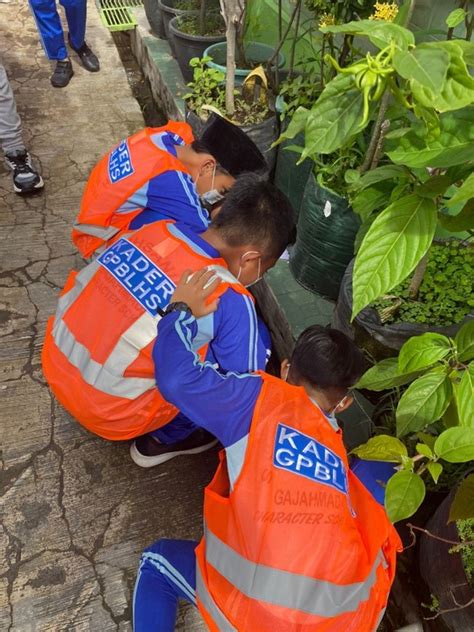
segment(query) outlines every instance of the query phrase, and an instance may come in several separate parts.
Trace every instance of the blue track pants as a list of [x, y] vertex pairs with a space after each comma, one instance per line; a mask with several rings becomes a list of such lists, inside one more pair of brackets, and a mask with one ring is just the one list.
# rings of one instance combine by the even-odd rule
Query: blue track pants
[[[35, 18], [43, 47], [47, 56], [51, 60], [62, 60], [68, 57], [62, 26], [56, 3], [56, 0], [29, 0], [32, 11]], [[71, 41], [73, 48], [78, 49], [83, 45], [85, 37], [87, 4], [87, 0], [60, 0], [60, 4], [64, 7]]]
[[178, 600], [183, 599], [196, 605], [195, 589], [196, 583], [196, 564], [195, 549], [198, 542], [186, 540], [175, 540], [163, 539], [156, 542], [143, 552], [141, 559], [135, 587], [133, 603], [133, 620], [134, 632], [174, 632], [177, 612]]

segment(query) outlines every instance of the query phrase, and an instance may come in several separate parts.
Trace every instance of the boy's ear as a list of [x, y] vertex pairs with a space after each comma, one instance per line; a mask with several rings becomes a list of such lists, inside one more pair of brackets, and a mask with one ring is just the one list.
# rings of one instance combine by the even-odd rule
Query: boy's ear
[[205, 176], [210, 175], [214, 169], [216, 165], [216, 161], [213, 157], [208, 154], [201, 154], [200, 169], [200, 175]]
[[338, 404], [334, 411], [335, 414], [340, 413], [349, 408], [352, 404], [354, 400], [354, 397], [350, 394], [349, 394]]
[[290, 364], [288, 359], [284, 359], [281, 363], [280, 370], [280, 376], [282, 380], [286, 381], [288, 376], [290, 365]]

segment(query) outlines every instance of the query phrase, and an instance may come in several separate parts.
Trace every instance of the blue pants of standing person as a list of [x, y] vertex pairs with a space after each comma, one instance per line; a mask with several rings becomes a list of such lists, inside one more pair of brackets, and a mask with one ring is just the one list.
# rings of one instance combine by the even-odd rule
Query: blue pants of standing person
[[[68, 56], [62, 26], [56, 3], [56, 0], [29, 0], [30, 4], [37, 26], [45, 53], [50, 60], [65, 60]], [[87, 0], [60, 0], [60, 4], [64, 7], [68, 26], [71, 43], [74, 49], [80, 49], [84, 43], [85, 37], [87, 4]]]
[[175, 628], [178, 600], [183, 599], [196, 606], [195, 588], [196, 584], [196, 564], [195, 549], [198, 543], [194, 541], [161, 539], [143, 552], [141, 559], [136, 582], [133, 603], [133, 622], [134, 632], [173, 632]]

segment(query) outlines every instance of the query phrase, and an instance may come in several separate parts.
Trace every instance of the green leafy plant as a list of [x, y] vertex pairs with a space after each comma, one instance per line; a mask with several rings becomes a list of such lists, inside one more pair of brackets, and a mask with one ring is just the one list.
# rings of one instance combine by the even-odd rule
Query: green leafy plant
[[[225, 98], [224, 73], [216, 69], [207, 66], [207, 62], [212, 61], [210, 57], [190, 59], [190, 64], [193, 68], [193, 81], [187, 84], [191, 91], [183, 96], [189, 108], [202, 118], [206, 119], [210, 111], [218, 111], [225, 114]], [[234, 114], [230, 119], [240, 125], [247, 125], [260, 123], [268, 117], [269, 113], [268, 103], [261, 100], [255, 101], [253, 95], [247, 96], [243, 87], [242, 92], [235, 90]]]
[[[334, 57], [330, 59], [338, 73], [327, 85], [311, 109], [301, 107], [297, 109], [289, 126], [279, 140], [293, 138], [303, 130], [306, 142], [300, 158], [328, 155], [353, 144], [355, 138], [370, 131], [370, 142], [364, 159], [355, 173], [349, 173], [354, 209], [360, 212], [363, 221], [353, 275], [353, 317], [378, 297], [386, 294], [414, 272], [413, 292], [416, 297], [426, 266], [426, 257], [439, 223], [449, 230], [474, 230], [474, 178], [471, 162], [474, 150], [474, 80], [468, 69], [474, 65], [474, 44], [463, 40], [435, 41], [416, 45], [413, 33], [397, 24], [375, 20], [359, 20], [351, 23], [324, 27], [321, 31], [366, 37], [379, 51], [343, 69]], [[444, 209], [454, 209], [458, 203], [462, 205], [457, 214], [448, 216]], [[377, 168], [382, 158], [385, 164]]]
[[453, 547], [452, 552], [460, 552], [465, 572], [471, 586], [474, 586], [474, 547], [472, 543], [474, 540], [474, 519], [458, 520], [456, 524], [461, 543], [458, 547]]
[[221, 16], [217, 11], [207, 13], [202, 21], [197, 16], [189, 15], [182, 16], [178, 18], [178, 27], [180, 31], [192, 35], [202, 35], [212, 36], [219, 35], [225, 32], [225, 26]]
[[207, 63], [213, 59], [209, 56], [201, 58], [192, 58], [189, 63], [193, 70], [193, 81], [187, 84], [191, 91], [183, 96], [189, 107], [198, 114], [202, 112], [203, 107], [207, 106], [211, 103], [218, 109], [225, 107], [225, 90], [223, 86], [224, 73], [217, 69], [208, 67]]
[[461, 321], [469, 314], [474, 312], [474, 247], [463, 244], [456, 240], [443, 243], [435, 243], [430, 249], [426, 270], [416, 298], [411, 296], [411, 281], [407, 279], [393, 289], [391, 294], [383, 296], [372, 303], [372, 307], [377, 310], [382, 323], [398, 321], [427, 324], [434, 323], [440, 326], [454, 324]]
[[368, 370], [357, 384], [358, 388], [379, 391], [395, 387], [407, 386], [399, 400], [396, 411], [396, 437], [388, 435], [377, 435], [352, 452], [361, 458], [399, 463], [399, 471], [387, 482], [385, 503], [389, 517], [395, 522], [412, 515], [423, 501], [426, 487], [422, 476], [430, 475], [436, 485], [443, 470], [443, 463], [464, 463], [474, 459], [474, 320], [470, 320], [462, 327], [454, 339], [435, 333], [429, 333], [411, 338], [403, 345], [397, 358], [389, 358], [378, 363]]

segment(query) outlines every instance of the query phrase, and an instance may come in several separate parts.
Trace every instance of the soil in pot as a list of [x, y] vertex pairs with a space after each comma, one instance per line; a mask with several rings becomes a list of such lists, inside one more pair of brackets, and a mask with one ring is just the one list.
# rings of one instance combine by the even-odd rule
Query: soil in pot
[[[391, 304], [397, 299], [404, 308], [400, 313], [393, 312], [390, 322], [383, 322], [378, 311], [371, 306], [361, 311], [356, 317], [351, 326], [352, 298], [352, 281], [353, 261], [348, 267], [344, 276], [332, 322], [333, 326], [354, 338], [358, 344], [366, 348], [377, 361], [395, 354], [410, 337], [420, 335], [429, 331], [440, 333], [453, 338], [464, 322], [474, 317], [473, 296], [474, 275], [472, 262], [473, 252], [472, 247], [464, 248], [460, 242], [433, 244], [418, 301], [412, 301], [402, 296], [396, 296], [394, 289], [393, 299], [384, 299]], [[380, 306], [382, 311], [387, 309], [384, 300], [374, 303]], [[400, 294], [406, 291], [408, 280], [401, 284]]]
[[158, 5], [161, 11], [165, 36], [169, 41], [170, 47], [173, 54], [175, 57], [174, 43], [173, 39], [170, 35], [169, 24], [173, 17], [184, 15], [198, 15], [200, 4], [200, 0], [158, 0]]
[[[193, 80], [193, 70], [189, 64], [190, 60], [195, 57], [202, 57], [206, 48], [212, 44], [225, 40], [225, 25], [221, 16], [217, 11], [207, 13], [203, 25], [200, 24], [199, 16], [195, 15], [185, 15], [177, 16], [170, 21], [169, 25], [170, 37], [172, 38], [177, 60], [184, 79], [187, 83]], [[200, 34], [202, 29], [204, 34]]]

